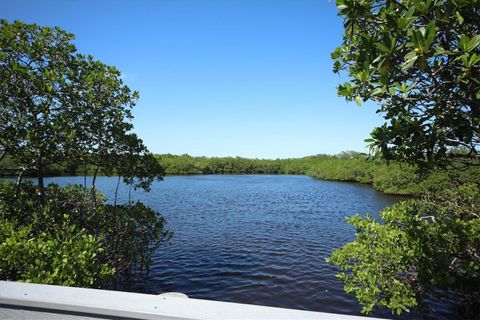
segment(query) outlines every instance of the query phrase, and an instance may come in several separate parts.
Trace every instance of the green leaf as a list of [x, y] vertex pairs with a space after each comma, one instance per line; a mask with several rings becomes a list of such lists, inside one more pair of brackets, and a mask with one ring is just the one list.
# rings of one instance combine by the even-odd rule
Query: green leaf
[[397, 23], [399, 28], [402, 29], [406, 28], [407, 27], [412, 23], [414, 19], [410, 17], [402, 17], [398, 19]]
[[362, 101], [360, 96], [356, 96], [355, 99], [354, 99], [357, 105], [357, 106], [361, 106], [362, 105]]
[[479, 61], [480, 63], [480, 56], [474, 53], [473, 56], [472, 54], [468, 63], [468, 67], [472, 67], [478, 63]]
[[466, 48], [468, 52], [472, 51], [473, 50], [480, 45], [480, 34], [479, 34], [470, 39], [468, 43], [467, 48]]
[[412, 68], [414, 64], [418, 58], [419, 57], [415, 54], [416, 55], [412, 56], [401, 65], [401, 67], [403, 71], [407, 71], [408, 69]]
[[372, 96], [373, 94], [374, 96], [385, 92], [386, 90], [386, 88], [384, 87], [377, 87], [379, 88], [375, 88], [372, 92]]
[[436, 48], [435, 46], [435, 51], [434, 55], [437, 56], [443, 55], [447, 53], [447, 52], [443, 47], [437, 46]]
[[464, 34], [463, 33], [460, 37], [458, 44], [460, 49], [463, 51], [467, 51], [467, 49], [469, 42], [469, 37]]
[[417, 52], [416, 51], [412, 51], [408, 53], [407, 53], [404, 57], [405, 60], [409, 60], [417, 56]]
[[336, 5], [339, 10], [343, 10], [348, 8], [347, 4], [346, 6], [344, 0], [337, 0], [336, 3]]
[[464, 20], [464, 19], [458, 11], [456, 11], [456, 14], [455, 12], [458, 22], [460, 23], [458, 24], [463, 24]]
[[412, 18], [415, 12], [416, 8], [413, 6], [411, 6], [408, 10], [405, 17], [408, 18]]
[[331, 58], [334, 59], [339, 59], [337, 58], [341, 57], [342, 53], [342, 49], [339, 47], [337, 47], [331, 54]]
[[75, 135], [75, 130], [71, 130], [67, 135], [67, 140], [72, 140]]
[[390, 48], [389, 48], [383, 43], [377, 43], [376, 45], [379, 50], [385, 53], [390, 53]]
[[415, 4], [416, 9], [422, 13], [426, 13], [427, 7], [426, 3], [422, 2], [421, 3], [420, 1]]
[[425, 48], [430, 48], [434, 41], [436, 33], [436, 25], [435, 21], [431, 21], [428, 25], [427, 27], [425, 43]]

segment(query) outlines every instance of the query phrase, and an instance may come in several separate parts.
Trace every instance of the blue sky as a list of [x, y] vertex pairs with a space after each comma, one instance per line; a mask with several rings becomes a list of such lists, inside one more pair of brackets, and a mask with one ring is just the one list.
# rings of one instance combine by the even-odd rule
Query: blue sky
[[364, 141], [373, 127], [384, 122], [375, 112], [375, 104], [366, 104], [361, 107], [337, 97], [335, 87], [343, 80], [332, 72], [331, 51], [340, 44], [343, 30], [334, 2], [326, 0], [307, 1], [255, 0], [245, 1], [211, 0], [82, 1], [72, 0], [42, 1], [0, 0], [0, 17], [12, 21], [16, 19], [29, 23], [60, 27], [76, 35], [75, 43], [80, 53], [91, 54], [96, 58], [121, 70], [127, 85], [140, 92], [140, 99], [134, 111], [135, 130], [152, 152], [214, 156], [238, 156], [268, 158], [297, 157], [321, 153], [333, 154], [345, 150], [366, 151]]

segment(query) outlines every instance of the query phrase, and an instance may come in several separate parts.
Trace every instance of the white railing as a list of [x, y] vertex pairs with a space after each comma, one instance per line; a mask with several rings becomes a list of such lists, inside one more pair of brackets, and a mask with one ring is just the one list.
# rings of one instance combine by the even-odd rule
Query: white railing
[[49, 311], [80, 313], [95, 315], [141, 319], [166, 319], [177, 320], [216, 319], [220, 320], [231, 319], [305, 319], [331, 320], [336, 319], [343, 320], [366, 319], [362, 317], [279, 308], [195, 299], [192, 299], [180, 294], [169, 294], [155, 295], [92, 289], [0, 281], [0, 319], [2, 305], [33, 308]]

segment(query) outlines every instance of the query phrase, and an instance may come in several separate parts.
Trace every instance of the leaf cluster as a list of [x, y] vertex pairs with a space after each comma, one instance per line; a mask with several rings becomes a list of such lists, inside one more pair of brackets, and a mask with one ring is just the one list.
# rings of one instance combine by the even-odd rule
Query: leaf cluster
[[[394, 159], [428, 166], [444, 165], [454, 158], [478, 159], [478, 151], [480, 140], [480, 2], [476, 0], [401, 0], [389, 1], [367, 0], [337, 0], [339, 15], [343, 18], [345, 30], [342, 43], [332, 54], [334, 62], [334, 73], [345, 72], [351, 77], [348, 81], [338, 87], [338, 94], [349, 100], [354, 100], [360, 105], [362, 101], [372, 100], [380, 104], [377, 111], [385, 117], [387, 123], [374, 129], [367, 142], [371, 143], [372, 151], [388, 159]], [[448, 152], [455, 147], [464, 147], [469, 152], [459, 155]]]

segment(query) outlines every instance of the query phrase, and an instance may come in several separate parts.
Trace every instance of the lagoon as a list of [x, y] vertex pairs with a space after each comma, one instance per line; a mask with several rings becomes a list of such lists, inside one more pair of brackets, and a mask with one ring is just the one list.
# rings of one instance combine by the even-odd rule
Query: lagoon
[[[371, 186], [353, 183], [318, 180], [306, 176], [284, 175], [193, 175], [189, 176], [168, 176], [162, 181], [153, 183], [151, 192], [132, 191], [132, 201], [139, 200], [161, 213], [167, 220], [167, 227], [174, 232], [173, 238], [155, 252], [149, 272], [138, 272], [116, 284], [113, 289], [125, 291], [158, 294], [171, 291], [184, 293], [193, 298], [206, 299], [355, 315], [360, 315], [361, 307], [353, 296], [344, 292], [342, 282], [335, 278], [336, 269], [324, 261], [333, 250], [354, 239], [355, 229], [344, 221], [346, 217], [359, 213], [363, 215], [368, 213], [379, 220], [379, 211], [403, 198], [384, 194], [375, 190]], [[428, 311], [406, 313], [401, 319], [417, 318], [446, 319], [454, 317], [461, 318], [451, 301], [427, 301]], [[118, 177], [97, 177], [97, 186], [112, 202]], [[46, 183], [56, 183], [62, 186], [74, 183], [83, 184], [84, 178], [79, 176], [46, 178]], [[128, 202], [128, 185], [120, 185], [118, 203]], [[375, 311], [370, 316], [395, 318], [388, 310]], [[90, 176], [87, 180], [87, 187], [91, 180]]]
[[[132, 192], [132, 200], [139, 200], [161, 213], [167, 220], [169, 229], [174, 232], [173, 238], [155, 253], [150, 271], [139, 273], [117, 285], [116, 289], [121, 290], [156, 294], [169, 291], [182, 292], [193, 298], [207, 299], [348, 314], [359, 314], [360, 307], [354, 297], [345, 293], [341, 282], [335, 278], [336, 269], [324, 261], [334, 249], [353, 239], [355, 229], [345, 222], [345, 217], [358, 213], [371, 215], [377, 217], [379, 212], [399, 199], [376, 191], [369, 186], [351, 183], [316, 180], [306, 176], [272, 175], [198, 175], [194, 176], [167, 176], [163, 181], [153, 183], [151, 193], [140, 191]], [[112, 201], [115, 189], [117, 177], [98, 177], [96, 186]], [[83, 177], [47, 177], [46, 183], [54, 182], [64, 186], [70, 183], [83, 183]], [[120, 185], [119, 203], [128, 201], [128, 186]], [[389, 312], [376, 315], [388, 316]]]

